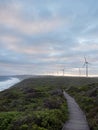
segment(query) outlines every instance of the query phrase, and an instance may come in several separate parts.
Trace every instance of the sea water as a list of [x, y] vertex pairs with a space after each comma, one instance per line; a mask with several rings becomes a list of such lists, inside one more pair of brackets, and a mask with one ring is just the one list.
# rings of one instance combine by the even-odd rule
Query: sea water
[[10, 87], [19, 82], [20, 82], [20, 79], [16, 77], [2, 76], [0, 76], [0, 91], [2, 91], [9, 88]]

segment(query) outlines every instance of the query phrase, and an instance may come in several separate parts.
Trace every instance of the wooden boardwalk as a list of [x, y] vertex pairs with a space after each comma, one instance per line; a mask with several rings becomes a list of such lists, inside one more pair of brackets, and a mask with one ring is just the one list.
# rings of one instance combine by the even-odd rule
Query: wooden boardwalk
[[74, 99], [75, 98], [73, 98], [70, 96], [64, 91], [63, 94], [64, 92], [64, 96], [67, 100], [69, 112], [69, 121], [66, 123], [65, 124], [63, 128], [61, 129], [64, 130], [89, 130], [88, 124], [86, 118], [84, 114], [80, 108], [79, 106]]

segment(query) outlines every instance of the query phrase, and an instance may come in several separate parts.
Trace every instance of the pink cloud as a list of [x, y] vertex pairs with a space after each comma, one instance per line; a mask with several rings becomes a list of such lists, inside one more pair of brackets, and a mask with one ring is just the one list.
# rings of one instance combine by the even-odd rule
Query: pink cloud
[[21, 5], [17, 4], [13, 3], [15, 4], [11, 4], [13, 5], [6, 7], [8, 8], [1, 8], [0, 11], [0, 24], [2, 24], [11, 28], [15, 28], [14, 29], [19, 31], [23, 33], [30, 34], [40, 33], [45, 32], [51, 31], [56, 29], [64, 25], [65, 23], [66, 25], [68, 21], [67, 19], [63, 19], [59, 17], [56, 16], [49, 20], [46, 19], [33, 21], [26, 21], [22, 19], [20, 13], [21, 15], [21, 7], [22, 9]]

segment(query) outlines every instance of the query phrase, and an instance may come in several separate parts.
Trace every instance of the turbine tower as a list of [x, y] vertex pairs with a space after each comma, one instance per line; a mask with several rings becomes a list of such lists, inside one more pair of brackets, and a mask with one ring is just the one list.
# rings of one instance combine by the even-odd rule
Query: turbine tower
[[88, 66], [89, 62], [87, 60], [85, 56], [84, 59], [84, 63], [83, 67], [85, 67], [86, 71], [86, 77], [88, 77]]
[[79, 76], [81, 76], [81, 69], [79, 67]]
[[65, 72], [64, 68], [60, 70], [62, 72], [62, 76], [64, 76], [64, 72]]
[[66, 70], [62, 69], [63, 75], [64, 77], [64, 71]]

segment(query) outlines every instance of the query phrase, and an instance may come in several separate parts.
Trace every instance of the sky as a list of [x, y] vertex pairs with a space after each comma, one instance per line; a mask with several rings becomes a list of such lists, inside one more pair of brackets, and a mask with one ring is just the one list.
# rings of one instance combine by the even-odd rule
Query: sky
[[66, 76], [75, 75], [85, 75], [85, 65], [83, 68], [84, 60], [84, 56], [89, 63], [89, 76], [98, 76], [98, 0], [0, 0], [0, 75], [9, 75], [28, 74], [33, 75], [35, 74], [62, 75], [64, 68], [64, 72]]

